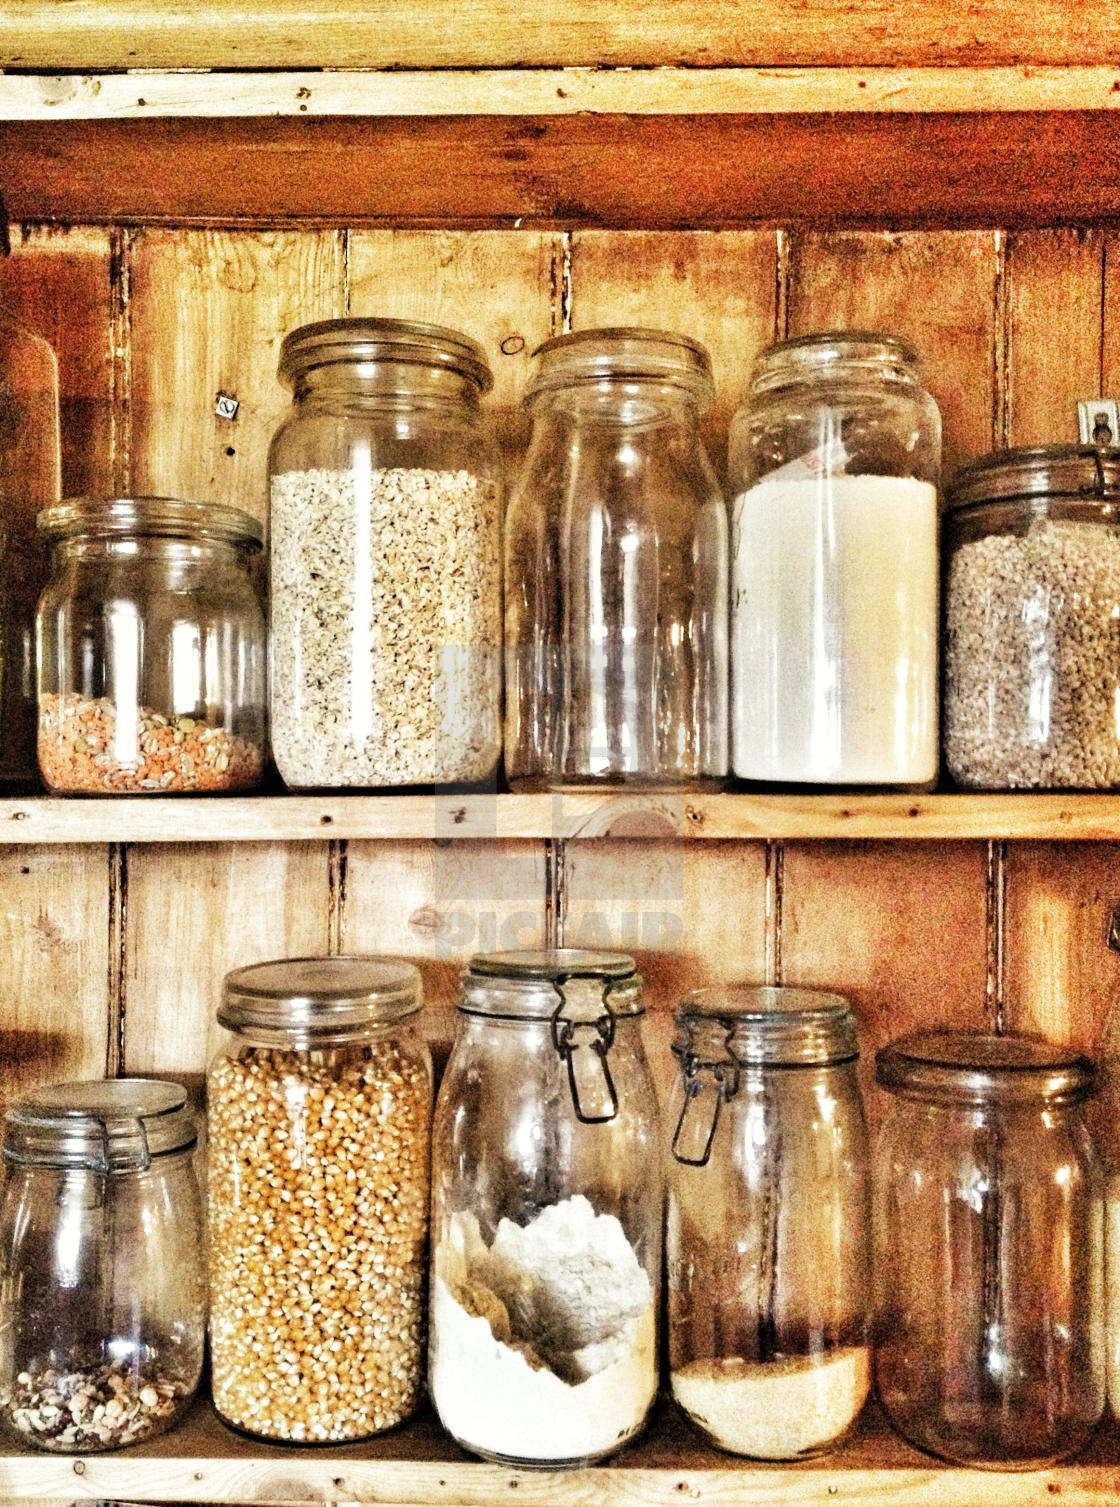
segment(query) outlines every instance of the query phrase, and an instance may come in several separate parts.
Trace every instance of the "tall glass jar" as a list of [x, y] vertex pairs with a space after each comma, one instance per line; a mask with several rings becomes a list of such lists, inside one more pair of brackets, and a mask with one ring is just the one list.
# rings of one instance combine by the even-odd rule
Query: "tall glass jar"
[[506, 770], [514, 788], [536, 789], [559, 785], [625, 783], [661, 787], [717, 781], [727, 775], [727, 524], [725, 504], [701, 442], [697, 423], [713, 396], [710, 358], [702, 346], [680, 335], [645, 329], [601, 329], [560, 336], [537, 349], [525, 400], [534, 420], [529, 450], [511, 499], [506, 532]]
[[493, 776], [500, 751], [502, 577], [500, 497], [491, 446], [480, 420], [479, 398], [492, 383], [482, 348], [463, 334], [437, 326], [383, 319], [343, 319], [304, 326], [286, 337], [281, 350], [279, 376], [293, 388], [294, 406], [273, 440], [270, 456], [270, 693], [274, 758], [290, 787], [389, 787], [483, 782]]
[[1102, 1414], [1105, 1398], [1102, 1198], [1098, 1167], [1080, 1109], [1095, 1082], [1092, 1063], [1074, 1052], [1028, 1037], [933, 1033], [906, 1038], [877, 1054], [877, 1081], [895, 1096], [876, 1153], [876, 1215], [878, 1310], [875, 1376], [878, 1396], [894, 1428], [915, 1445], [958, 1463], [1014, 1470], [1040, 1467], [1078, 1452]]
[[960, 786], [983, 789], [1120, 789], [1120, 580], [1120, 451], [1057, 446], [999, 452], [958, 471], [948, 493], [944, 695], [944, 739], [947, 770]]
[[938, 409], [920, 381], [916, 353], [905, 341], [891, 335], [846, 331], [800, 337], [771, 346], [754, 363], [749, 401], [736, 415], [731, 428], [729, 473], [732, 492], [732, 770], [743, 779], [788, 784], [923, 787], [935, 782], [938, 764], [938, 483], [941, 433]]
[[524, 1466], [583, 1465], [612, 1453], [640, 1431], [657, 1389], [657, 1343], [662, 1207], [661, 1153], [655, 1095], [640, 1036], [642, 982], [631, 959], [618, 954], [562, 949], [475, 957], [464, 979], [457, 1036], [438, 1099], [433, 1132], [433, 1248], [429, 1388], [442, 1424], [459, 1444], [482, 1457]]
[[392, 1427], [411, 1415], [421, 1395], [429, 1186], [429, 1140], [432, 1088], [430, 1052], [415, 1028], [421, 982], [414, 966], [377, 958], [335, 956], [276, 960], [241, 968], [226, 976], [218, 1020], [232, 1035], [208, 1075], [211, 1369], [214, 1406], [225, 1421], [254, 1436], [305, 1443], [360, 1439]]
[[39, 515], [38, 526], [53, 548], [51, 574], [38, 605], [37, 636], [40, 770], [49, 789], [58, 793], [155, 794], [243, 790], [259, 782], [265, 757], [265, 636], [263, 612], [249, 573], [249, 560], [261, 547], [262, 526], [240, 510], [178, 499], [176, 498], [71, 499]]
[[866, 1126], [855, 1072], [858, 1052], [854, 1021], [842, 998], [809, 990], [759, 987], [705, 989], [687, 997], [677, 1012], [680, 1071], [672, 1106], [676, 1127], [669, 1164], [666, 1234], [671, 1382], [677, 1403], [715, 1444], [734, 1453], [764, 1459], [794, 1459], [826, 1450], [853, 1425], [870, 1387], [870, 1174]]
[[58, 368], [54, 353], [48, 343], [0, 307], [0, 520], [0, 593], [3, 597], [0, 624], [0, 785], [21, 785], [36, 780], [35, 609], [45, 578], [46, 551], [35, 530], [35, 514], [59, 500], [61, 493], [61, 471]]
[[169, 1083], [137, 1079], [60, 1084], [35, 1090], [6, 1111], [2, 1152], [7, 1174], [0, 1209], [0, 1418], [9, 1432], [45, 1449], [82, 1454], [133, 1445], [171, 1426], [196, 1390], [204, 1358], [206, 1303], [201, 1201], [192, 1162], [196, 1133], [184, 1090]]

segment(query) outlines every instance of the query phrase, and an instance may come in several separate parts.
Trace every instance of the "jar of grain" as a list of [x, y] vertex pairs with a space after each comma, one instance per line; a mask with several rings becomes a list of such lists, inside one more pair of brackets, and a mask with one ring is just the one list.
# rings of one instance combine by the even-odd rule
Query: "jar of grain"
[[960, 1464], [1001, 1469], [1037, 1469], [1074, 1454], [1086, 1443], [1106, 1403], [1102, 1192], [1097, 1163], [1081, 1109], [1094, 1086], [1094, 1069], [1086, 1057], [1032, 1037], [945, 1032], [911, 1036], [878, 1052], [877, 1080], [894, 1098], [877, 1145], [875, 1174], [877, 1315], [875, 1378], [878, 1397], [892, 1425], [912, 1444]]
[[433, 325], [382, 319], [341, 319], [306, 326], [285, 337], [278, 373], [293, 389], [294, 406], [273, 440], [270, 456], [270, 695], [273, 747], [278, 770], [289, 787], [387, 787], [480, 783], [493, 777], [500, 750], [501, 543], [500, 498], [491, 447], [480, 418], [479, 399], [492, 383], [483, 350], [465, 335]]
[[740, 778], [782, 784], [929, 787], [937, 777], [939, 413], [920, 380], [915, 350], [895, 335], [844, 331], [810, 335], [772, 345], [754, 363], [749, 401], [736, 415], [731, 428], [729, 472], [732, 491], [732, 769]]
[[38, 527], [52, 546], [52, 570], [38, 607], [38, 758], [43, 779], [51, 791], [66, 794], [160, 794], [231, 792], [258, 784], [265, 760], [265, 619], [250, 572], [250, 559], [260, 551], [263, 533], [260, 523], [237, 509], [172, 498], [138, 498], [70, 499], [39, 514]]
[[214, 1405], [225, 1421], [256, 1436], [305, 1443], [360, 1439], [392, 1427], [410, 1416], [421, 1396], [432, 1082], [429, 1049], [414, 1027], [420, 1004], [420, 975], [411, 965], [375, 958], [339, 957], [282, 959], [241, 968], [226, 976], [218, 1020], [232, 1035], [208, 1074], [211, 1370]]
[[949, 488], [946, 539], [944, 736], [947, 770], [961, 787], [981, 789], [1116, 789], [1120, 781], [1120, 451], [1057, 446], [995, 453], [959, 471]]
[[120, 1079], [41, 1087], [10, 1107], [5, 1115], [2, 1152], [6, 1176], [0, 1207], [0, 1417], [9, 1433], [47, 1450], [83, 1454], [134, 1445], [170, 1427], [184, 1412], [197, 1386], [204, 1357], [206, 1302], [201, 1200], [192, 1162], [197, 1130], [182, 1087], [153, 1080]]
[[856, 1073], [858, 1050], [853, 1017], [840, 997], [800, 988], [709, 988], [688, 996], [677, 1011], [679, 1072], [673, 1114], [676, 1125], [669, 1162], [666, 1243], [671, 1381], [674, 1398], [692, 1420], [719, 1448], [759, 1459], [792, 1460], [821, 1452], [837, 1442], [855, 1422], [870, 1388], [870, 1175], [866, 1128]]
[[642, 983], [632, 959], [619, 954], [559, 949], [476, 956], [464, 978], [457, 1036], [438, 1099], [433, 1134], [433, 1259], [429, 1388], [441, 1422], [460, 1445], [484, 1458], [516, 1465], [583, 1465], [611, 1454], [639, 1432], [656, 1394], [662, 1183], [656, 1098], [640, 1037]]
[[536, 351], [525, 401], [534, 421], [529, 450], [511, 497], [506, 534], [506, 771], [513, 787], [532, 791], [562, 784], [673, 787], [714, 784], [727, 775], [727, 519], [724, 501], [701, 441], [698, 421], [713, 399], [711, 361], [704, 347], [680, 334], [639, 328], [583, 330], [548, 341]]

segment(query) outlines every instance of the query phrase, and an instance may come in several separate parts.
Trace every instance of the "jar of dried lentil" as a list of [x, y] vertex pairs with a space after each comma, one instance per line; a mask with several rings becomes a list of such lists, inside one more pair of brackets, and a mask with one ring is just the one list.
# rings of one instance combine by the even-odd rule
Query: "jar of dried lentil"
[[429, 1050], [413, 1025], [421, 1000], [416, 968], [376, 957], [278, 959], [228, 974], [218, 1018], [232, 1037], [209, 1071], [210, 1338], [213, 1402], [225, 1421], [255, 1436], [295, 1442], [330, 1442], [364, 1438], [403, 1422], [418, 1404], [422, 1382], [432, 1083]]
[[135, 497], [111, 499], [72, 498], [39, 514], [37, 523], [52, 548], [52, 572], [38, 604], [37, 625], [39, 766], [47, 787], [57, 793], [112, 794], [210, 793], [244, 790], [260, 782], [265, 756], [265, 619], [250, 572], [250, 559], [261, 549], [263, 529], [255, 519], [237, 509], [174, 498]]
[[293, 389], [294, 406], [274, 438], [270, 455], [270, 694], [274, 753], [279, 771], [290, 788], [479, 784], [494, 774], [500, 750], [502, 604], [500, 500], [491, 448], [480, 419], [479, 399], [492, 383], [482, 348], [463, 334], [433, 325], [382, 319], [344, 319], [304, 326], [284, 339], [278, 373]]

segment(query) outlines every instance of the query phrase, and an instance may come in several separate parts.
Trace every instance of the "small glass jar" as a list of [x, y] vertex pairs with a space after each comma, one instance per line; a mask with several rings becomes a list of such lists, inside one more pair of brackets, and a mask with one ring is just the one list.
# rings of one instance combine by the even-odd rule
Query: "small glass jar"
[[941, 435], [938, 408], [921, 383], [914, 349], [895, 336], [851, 331], [810, 335], [772, 345], [754, 363], [749, 402], [736, 414], [731, 428], [729, 474], [732, 493], [731, 768], [742, 779], [785, 784], [928, 787], [936, 780], [938, 761], [938, 485]]
[[727, 775], [727, 522], [725, 505], [700, 439], [699, 419], [713, 399], [710, 357], [701, 345], [680, 335], [646, 329], [599, 329], [557, 337], [538, 348], [524, 400], [534, 419], [529, 449], [509, 506], [506, 536], [506, 772], [514, 789], [531, 790], [566, 784], [694, 785], [719, 781]]
[[949, 489], [945, 533], [946, 572], [945, 607], [944, 736], [947, 771], [961, 787], [981, 789], [1120, 789], [1120, 451], [1057, 446], [996, 453], [958, 471]]
[[821, 1452], [836, 1443], [856, 1421], [870, 1387], [870, 1174], [866, 1125], [856, 1075], [858, 1048], [852, 1014], [839, 996], [794, 988], [709, 988], [688, 996], [677, 1011], [680, 1070], [672, 1106], [676, 1127], [669, 1164], [666, 1234], [671, 1382], [674, 1398], [690, 1418], [719, 1448], [758, 1459], [791, 1460]]
[[201, 1201], [191, 1155], [198, 1138], [183, 1088], [140, 1078], [40, 1087], [6, 1111], [2, 1152], [7, 1174], [0, 1209], [0, 1415], [9, 1433], [47, 1450], [83, 1454], [133, 1445], [169, 1428], [185, 1410], [198, 1384], [205, 1350], [206, 1303]]
[[208, 1074], [211, 1375], [214, 1406], [225, 1421], [247, 1433], [274, 1440], [323, 1443], [371, 1437], [405, 1420], [419, 1403], [422, 1379], [432, 1080], [429, 1050], [414, 1026], [420, 1003], [420, 975], [412, 965], [376, 958], [336, 956], [277, 960], [241, 968], [226, 976], [218, 1019], [233, 1035]]
[[438, 1098], [433, 1133], [433, 1239], [429, 1389], [442, 1424], [461, 1446], [484, 1458], [521, 1466], [564, 1466], [590, 1463], [611, 1454], [639, 1432], [655, 1396], [662, 1210], [661, 1156], [655, 1094], [640, 1036], [642, 982], [631, 959], [618, 954], [561, 949], [475, 957], [463, 981], [458, 1032]]
[[1096, 1161], [1080, 1108], [1093, 1089], [1094, 1071], [1088, 1058], [1033, 1038], [946, 1032], [913, 1036], [879, 1051], [877, 1081], [895, 1096], [876, 1153], [876, 1267], [878, 1295], [875, 1378], [878, 1397], [894, 1428], [916, 1446], [963, 1465], [1008, 1469], [1040, 1468], [1079, 1451], [1102, 1415], [1105, 1398], [1102, 1193]]
[[171, 498], [71, 499], [40, 514], [37, 525], [52, 547], [52, 569], [37, 612], [38, 754], [42, 777], [51, 791], [66, 794], [134, 794], [207, 793], [246, 790], [260, 782], [265, 758], [265, 636], [263, 612], [248, 567], [262, 543], [261, 524], [237, 509]]
[[290, 788], [478, 784], [493, 777], [500, 751], [502, 593], [500, 496], [491, 445], [480, 419], [479, 398], [493, 383], [482, 349], [462, 333], [432, 325], [382, 319], [342, 319], [307, 325], [285, 337], [278, 375], [293, 388], [294, 406], [274, 437], [270, 454], [270, 692], [273, 750], [279, 772]]

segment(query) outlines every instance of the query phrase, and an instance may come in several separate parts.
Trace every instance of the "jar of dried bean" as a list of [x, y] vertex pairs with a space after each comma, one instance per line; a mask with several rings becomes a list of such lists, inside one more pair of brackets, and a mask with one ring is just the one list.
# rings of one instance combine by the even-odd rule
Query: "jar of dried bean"
[[372, 1435], [406, 1420], [419, 1401], [422, 1382], [432, 1080], [428, 1047], [413, 1027], [420, 1004], [420, 977], [413, 966], [377, 958], [337, 957], [273, 960], [228, 974], [218, 1018], [232, 1035], [208, 1076], [211, 1367], [214, 1404], [225, 1421], [255, 1436], [302, 1443], [352, 1440]]
[[44, 1449], [82, 1454], [133, 1445], [169, 1427], [183, 1412], [195, 1391], [203, 1364], [206, 1307], [201, 1200], [191, 1158], [197, 1135], [183, 1088], [163, 1081], [118, 1079], [41, 1087], [6, 1111], [2, 1149], [6, 1178], [0, 1206], [0, 1416], [9, 1432]]
[[172, 498], [70, 499], [39, 514], [38, 527], [52, 545], [52, 571], [38, 606], [38, 764], [47, 787], [62, 794], [143, 794], [238, 791], [259, 783], [265, 756], [265, 634], [263, 613], [250, 572], [250, 560], [261, 548], [263, 532], [259, 522], [237, 509]]
[[433, 325], [382, 319], [344, 319], [312, 324], [292, 332], [283, 343], [278, 374], [293, 388], [294, 406], [273, 440], [270, 456], [270, 693], [274, 755], [284, 781], [296, 788], [477, 784], [493, 777], [500, 750], [502, 596], [499, 489], [478, 402], [492, 381], [482, 348], [463, 334]]

